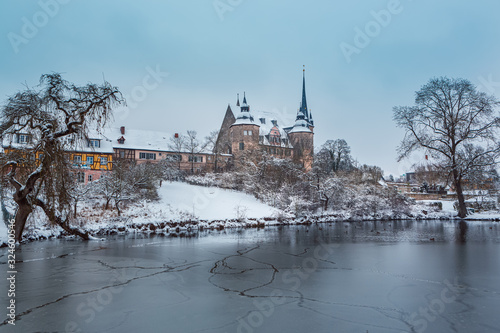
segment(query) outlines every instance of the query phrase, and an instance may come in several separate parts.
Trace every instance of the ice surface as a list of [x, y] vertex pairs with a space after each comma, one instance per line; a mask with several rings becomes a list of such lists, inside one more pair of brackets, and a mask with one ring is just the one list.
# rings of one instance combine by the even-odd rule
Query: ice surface
[[[60, 240], [23, 244], [17, 251], [16, 309], [18, 316], [15, 327], [4, 324], [0, 326], [2, 332], [179, 332], [367, 332], [371, 333], [404, 332], [498, 332], [500, 298], [499, 277], [500, 224], [495, 222], [392, 221], [388, 222], [341, 222], [312, 226], [277, 227], [234, 231], [206, 231], [189, 238], [159, 237], [120, 237], [99, 242], [66, 241]], [[0, 289], [5, 291], [7, 280], [1, 279]], [[6, 261], [6, 249], [1, 249], [2, 261]]]

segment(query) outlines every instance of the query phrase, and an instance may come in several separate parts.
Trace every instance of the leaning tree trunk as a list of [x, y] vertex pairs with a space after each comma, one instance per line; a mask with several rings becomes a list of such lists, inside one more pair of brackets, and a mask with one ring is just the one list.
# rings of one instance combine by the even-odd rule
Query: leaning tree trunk
[[76, 228], [71, 227], [68, 222], [68, 219], [63, 220], [59, 214], [57, 214], [53, 208], [47, 206], [42, 200], [36, 199], [35, 204], [43, 209], [44, 212], [50, 221], [60, 226], [64, 230], [70, 234], [78, 236], [86, 240], [90, 240], [89, 234], [82, 232]]
[[117, 212], [118, 216], [121, 216], [121, 212], [119, 207], [120, 201], [115, 201], [115, 205]]
[[7, 175], [8, 180], [15, 189], [13, 196], [13, 200], [17, 203], [18, 207], [15, 217], [15, 225], [14, 223], [15, 237], [16, 241], [20, 242], [22, 238], [23, 231], [28, 217], [32, 211], [32, 205], [28, 199], [28, 195], [33, 191], [35, 182], [40, 178], [41, 174], [41, 170], [40, 168], [33, 172], [28, 178], [24, 187], [15, 178], [17, 167], [17, 162], [8, 162], [5, 167], [11, 166], [11, 169]]
[[458, 203], [458, 217], [463, 218], [467, 217], [467, 211], [465, 203], [465, 199], [464, 196], [461, 182], [461, 178], [456, 170], [454, 170], [453, 173], [454, 182]]
[[26, 198], [21, 198], [16, 200], [16, 194], [14, 195], [14, 199], [18, 206], [18, 208], [15, 217], [15, 237], [16, 241], [20, 242], [22, 238], [23, 231], [28, 217], [32, 211], [32, 207]]

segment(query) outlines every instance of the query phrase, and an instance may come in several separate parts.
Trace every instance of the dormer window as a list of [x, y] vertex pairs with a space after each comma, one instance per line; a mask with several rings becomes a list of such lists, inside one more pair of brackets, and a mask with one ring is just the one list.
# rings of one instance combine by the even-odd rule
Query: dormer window
[[27, 144], [31, 142], [31, 135], [27, 134], [16, 134], [16, 143], [23, 144]]
[[100, 140], [98, 139], [89, 139], [88, 142], [88, 147], [100, 148]]
[[121, 137], [117, 140], [119, 144], [124, 144], [125, 140], [125, 139], [123, 136]]

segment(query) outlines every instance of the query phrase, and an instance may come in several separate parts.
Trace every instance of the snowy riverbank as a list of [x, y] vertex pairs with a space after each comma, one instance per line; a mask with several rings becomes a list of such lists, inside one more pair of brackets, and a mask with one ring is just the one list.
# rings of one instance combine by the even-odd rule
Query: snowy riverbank
[[[79, 221], [80, 228], [92, 235], [99, 237], [114, 234], [139, 233], [176, 234], [206, 229], [243, 228], [261, 227], [277, 225], [309, 224], [346, 221], [403, 220], [431, 220], [440, 219], [445, 220], [456, 219], [452, 201], [435, 201], [419, 202], [406, 212], [378, 211], [371, 214], [360, 215], [347, 211], [332, 211], [297, 217], [291, 214], [262, 203], [252, 196], [244, 193], [215, 187], [206, 187], [177, 182], [163, 184], [159, 191], [160, 201], [143, 201], [132, 204], [123, 209], [122, 216], [117, 216], [116, 211], [103, 211], [100, 203], [89, 201], [79, 207], [79, 214], [82, 216]], [[61, 228], [49, 224], [41, 211], [35, 211], [25, 230], [24, 237], [29, 240], [45, 239], [55, 237], [61, 237], [65, 235]], [[500, 212], [472, 213], [467, 220], [500, 220]], [[0, 229], [0, 244], [7, 241], [7, 230], [2, 223]]]

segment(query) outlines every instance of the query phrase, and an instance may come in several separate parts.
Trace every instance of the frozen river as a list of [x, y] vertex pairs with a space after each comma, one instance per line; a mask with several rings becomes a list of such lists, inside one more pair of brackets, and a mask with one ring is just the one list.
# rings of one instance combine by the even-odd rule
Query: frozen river
[[[22, 245], [16, 252], [16, 310], [18, 317], [14, 326], [3, 323], [0, 332], [286, 332], [354, 332], [358, 333], [417, 332], [500, 332], [500, 222], [456, 222], [442, 221], [335, 223], [312, 226], [274, 227], [258, 229], [199, 232], [192, 237], [131, 236], [91, 242], [56, 240], [35, 242]], [[3, 302], [2, 307], [6, 313], [8, 287], [6, 277], [1, 277], [0, 288]], [[0, 249], [1, 265], [7, 271], [7, 248]]]

